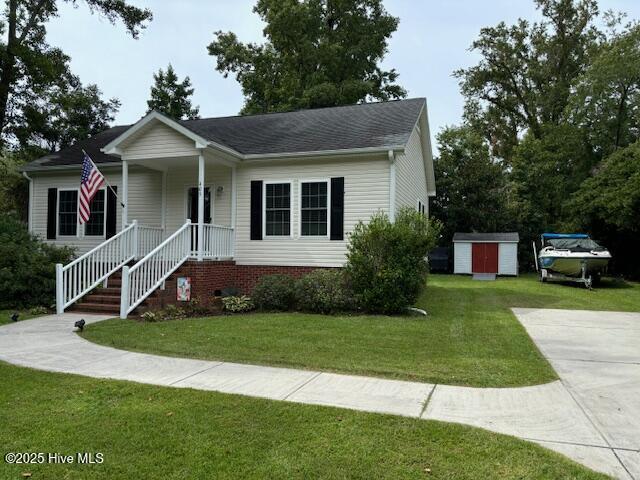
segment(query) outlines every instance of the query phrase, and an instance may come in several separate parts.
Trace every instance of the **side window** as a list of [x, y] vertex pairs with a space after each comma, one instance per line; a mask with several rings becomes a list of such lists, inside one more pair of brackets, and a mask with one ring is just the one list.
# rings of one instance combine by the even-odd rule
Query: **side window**
[[77, 224], [78, 192], [77, 190], [60, 190], [58, 197], [58, 235], [63, 236], [76, 236], [77, 232]]
[[85, 226], [85, 236], [104, 236], [105, 218], [105, 189], [97, 191], [90, 206], [91, 211], [89, 219]]
[[328, 232], [328, 184], [325, 180], [321, 182], [305, 182], [301, 183], [301, 204], [300, 208], [301, 214], [301, 236], [326, 236]]
[[291, 184], [287, 183], [267, 183], [265, 187], [265, 236], [289, 236], [291, 233]]

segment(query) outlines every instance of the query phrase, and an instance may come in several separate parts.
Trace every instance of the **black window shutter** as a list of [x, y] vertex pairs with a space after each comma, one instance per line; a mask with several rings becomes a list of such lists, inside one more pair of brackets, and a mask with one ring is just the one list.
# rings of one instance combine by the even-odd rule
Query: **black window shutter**
[[251, 210], [250, 215], [250, 240], [262, 240], [262, 217], [263, 181], [251, 181], [251, 191], [250, 206]]
[[331, 178], [331, 212], [330, 235], [330, 240], [344, 240], [344, 177], [337, 177], [335, 178]]
[[117, 193], [117, 187], [113, 187], [114, 192], [111, 188], [107, 188], [106, 211], [106, 230], [105, 234], [107, 239], [112, 237], [116, 234], [117, 216], [117, 210], [118, 212], [116, 195]]
[[[46, 238], [52, 240], [56, 240], [57, 221], [56, 217], [57, 209], [57, 188], [49, 188], [48, 191], [47, 216], [47, 233]], [[31, 205], [30, 208], [34, 208]]]

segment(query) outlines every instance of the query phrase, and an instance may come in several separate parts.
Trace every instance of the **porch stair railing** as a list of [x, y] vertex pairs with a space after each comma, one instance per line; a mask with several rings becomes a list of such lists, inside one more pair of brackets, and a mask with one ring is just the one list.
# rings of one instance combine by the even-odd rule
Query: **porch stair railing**
[[162, 285], [164, 281], [184, 263], [192, 255], [191, 242], [191, 223], [188, 219], [185, 224], [141, 259], [133, 267], [124, 266], [122, 270], [121, 302], [120, 307], [120, 317], [124, 318], [152, 293]]
[[66, 265], [56, 264], [56, 312], [61, 315], [65, 309], [102, 283], [111, 275], [136, 257], [138, 226], [135, 221], [117, 234]]

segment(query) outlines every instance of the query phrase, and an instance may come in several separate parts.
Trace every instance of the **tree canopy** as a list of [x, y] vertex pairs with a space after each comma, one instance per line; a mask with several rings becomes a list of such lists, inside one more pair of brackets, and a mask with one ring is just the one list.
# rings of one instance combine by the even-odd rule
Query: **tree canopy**
[[[502, 212], [503, 229], [519, 231], [521, 239], [521, 264], [533, 265], [530, 250], [531, 241], [545, 230], [580, 230], [590, 233], [613, 251], [614, 256], [629, 257], [638, 235], [638, 144], [640, 137], [640, 25], [636, 22], [623, 23], [624, 15], [608, 13], [604, 16], [606, 31], [600, 28], [598, 3], [594, 0], [534, 0], [543, 20], [534, 23], [521, 19], [511, 25], [504, 23], [482, 29], [471, 48], [481, 56], [477, 65], [456, 71], [465, 101], [464, 124], [458, 128], [448, 128], [438, 137], [441, 151], [436, 164], [437, 195], [432, 211], [460, 230], [491, 230], [494, 225], [479, 220]], [[640, 264], [619, 260], [615, 265], [618, 272], [640, 277]], [[499, 201], [490, 196], [501, 183]], [[473, 170], [465, 170], [462, 166], [476, 164]], [[487, 191], [472, 196], [476, 189]]]
[[491, 158], [488, 145], [481, 133], [469, 126], [444, 128], [437, 136], [440, 155], [434, 162], [435, 174], [437, 181], [436, 196], [433, 201], [432, 214], [443, 222], [442, 242], [448, 244], [452, 239], [454, 233], [458, 231], [481, 231], [488, 232], [499, 231], [506, 226], [506, 181], [502, 165]]
[[398, 19], [388, 14], [380, 0], [259, 0], [253, 10], [266, 24], [263, 31], [266, 41], [262, 44], [243, 44], [234, 33], [218, 31], [214, 40], [208, 47], [209, 53], [217, 58], [217, 70], [225, 75], [234, 74], [242, 87], [245, 103], [242, 113], [248, 114], [353, 104], [370, 100], [386, 100], [406, 97], [406, 91], [396, 83], [399, 74], [393, 69], [384, 71], [379, 64], [387, 52], [388, 40], [398, 27]]
[[148, 111], [156, 110], [165, 114], [175, 119], [191, 119], [198, 118], [199, 107], [193, 107], [190, 98], [195, 90], [191, 86], [191, 82], [188, 75], [181, 83], [171, 64], [169, 64], [165, 72], [161, 69], [153, 76], [154, 80], [154, 84], [151, 88], [151, 98], [147, 101]]
[[[46, 25], [49, 20], [59, 14], [58, 7], [63, 3], [79, 4], [78, 0], [5, 0], [5, 8], [0, 17], [2, 39], [0, 43], [0, 147], [16, 141], [16, 131], [20, 130], [23, 138], [29, 137], [24, 132], [31, 127], [30, 119], [36, 109], [46, 110], [62, 96], [66, 96], [67, 102], [71, 96], [78, 102], [80, 94], [88, 94], [88, 98], [80, 103], [90, 102], [98, 90], [90, 86], [85, 89], [79, 89], [79, 80], [71, 74], [69, 67], [69, 57], [58, 48], [48, 44], [46, 40]], [[119, 20], [124, 24], [129, 34], [136, 38], [141, 30], [152, 17], [151, 12], [131, 5], [124, 0], [83, 0], [90, 10], [113, 23]], [[99, 106], [97, 111], [104, 110]]]

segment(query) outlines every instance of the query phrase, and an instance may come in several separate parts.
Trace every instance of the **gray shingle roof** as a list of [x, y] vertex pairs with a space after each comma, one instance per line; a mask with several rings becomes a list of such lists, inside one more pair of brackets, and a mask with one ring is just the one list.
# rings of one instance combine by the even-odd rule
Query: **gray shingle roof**
[[[421, 110], [425, 103], [425, 98], [403, 100], [280, 113], [200, 119], [178, 122], [183, 126], [207, 140], [233, 149], [244, 155], [259, 155], [368, 148], [386, 148], [404, 146], [407, 142]], [[96, 163], [117, 162], [118, 158], [103, 154], [99, 150], [131, 126], [118, 126], [96, 135], [71, 147], [37, 160], [25, 167], [43, 167], [79, 164], [82, 160], [82, 148], [86, 150]]]
[[484, 241], [491, 242], [519, 242], [519, 234], [516, 232], [494, 233], [467, 233], [455, 232], [453, 239], [454, 242], [463, 242], [467, 241], [474, 242], [480, 242]]

